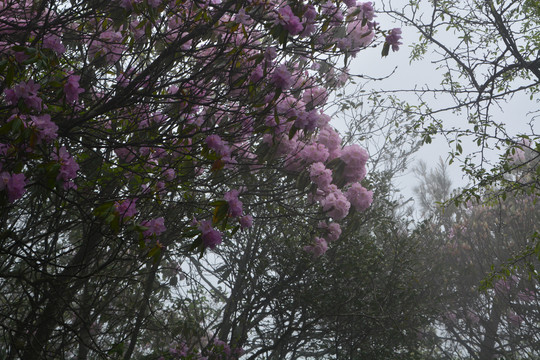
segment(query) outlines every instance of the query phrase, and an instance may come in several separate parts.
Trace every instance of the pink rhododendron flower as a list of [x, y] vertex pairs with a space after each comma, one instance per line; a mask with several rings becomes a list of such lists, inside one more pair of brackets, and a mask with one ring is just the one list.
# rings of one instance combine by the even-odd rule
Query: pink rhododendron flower
[[72, 179], [74, 179], [77, 175], [77, 171], [79, 170], [79, 166], [69, 153], [67, 151], [64, 146], [58, 150], [58, 154], [52, 152], [52, 158], [60, 163], [61, 165], [60, 171], [57, 178], [59, 180], [61, 179], [67, 182]]
[[326, 239], [331, 242], [337, 240], [340, 236], [342, 232], [341, 228], [339, 224], [340, 223], [330, 223], [326, 228], [327, 232]]
[[318, 143], [325, 145], [329, 152], [329, 160], [332, 160], [340, 155], [341, 147], [340, 148], [342, 139], [339, 134], [330, 126], [326, 124], [319, 132], [317, 140]]
[[359, 183], [353, 183], [346, 193], [346, 197], [354, 208], [358, 211], [362, 211], [366, 210], [370, 206], [373, 201], [373, 192], [366, 189]]
[[310, 103], [315, 107], [322, 106], [325, 104], [328, 99], [328, 95], [327, 90], [321, 87], [315, 87], [313, 88], [309, 88], [304, 91], [303, 96], [303, 101], [306, 103]]
[[273, 59], [275, 59], [278, 55], [276, 48], [274, 46], [270, 46], [266, 48], [264, 54], [265, 61], [269, 64], [271, 64]]
[[[135, 75], [135, 69], [133, 68], [129, 68], [129, 69], [123, 72], [118, 76], [117, 75], [116, 82], [117, 80], [119, 86], [123, 87], [127, 87], [129, 84], [133, 75]], [[178, 88], [175, 89], [178, 91]]]
[[286, 66], [287, 65], [282, 65], [275, 69], [272, 75], [272, 81], [275, 85], [283, 90], [289, 89], [293, 83], [293, 79], [291, 74], [288, 70]]
[[165, 231], [166, 231], [166, 228], [164, 224], [164, 218], [162, 217], [158, 217], [160, 218], [153, 219], [149, 221], [142, 221], [141, 225], [148, 228], [148, 229], [143, 232], [143, 236], [148, 237], [155, 235], [157, 236], [161, 234]]
[[132, 198], [134, 199], [127, 199], [119, 202], [115, 202], [114, 206], [116, 211], [122, 218], [126, 218], [133, 217], [138, 211], [136, 208], [136, 204], [137, 198]]
[[447, 311], [444, 316], [450, 322], [454, 324], [457, 323], [457, 317], [456, 313], [452, 311]]
[[45, 34], [43, 38], [43, 47], [46, 48], [50, 49], [57, 53], [59, 55], [63, 54], [66, 50], [59, 37], [53, 34]]
[[372, 41], [374, 37], [374, 33], [368, 24], [362, 26], [363, 18], [360, 16], [358, 19], [350, 23], [347, 28], [348, 32], [348, 35], [340, 45], [344, 48], [349, 49], [354, 56], [362, 48], [367, 47]]
[[239, 220], [240, 226], [243, 228], [251, 228], [253, 223], [253, 219], [251, 215], [245, 215], [239, 218]]
[[323, 207], [323, 211], [328, 212], [328, 216], [337, 221], [342, 219], [346, 217], [349, 211], [350, 207], [350, 203], [342, 192], [334, 185], [329, 186], [330, 191], [324, 198], [321, 203]]
[[219, 245], [222, 241], [221, 233], [213, 228], [211, 220], [206, 220], [199, 223], [199, 229], [202, 233], [202, 237], [203, 245], [212, 249]]
[[328, 159], [329, 155], [328, 149], [324, 145], [320, 144], [309, 144], [302, 149], [299, 155], [305, 162], [309, 164], [317, 162], [323, 163]]
[[116, 148], [118, 149], [114, 149], [115, 154], [122, 160], [128, 163], [132, 161], [135, 157], [135, 154], [131, 149], [127, 148]]
[[309, 131], [313, 130], [318, 127], [322, 127], [328, 123], [330, 119], [327, 115], [316, 110], [312, 110], [308, 112], [304, 111], [297, 114], [297, 118], [294, 123], [295, 127], [300, 129], [304, 129]]
[[345, 168], [343, 173], [343, 177], [347, 182], [351, 182], [360, 181], [365, 177], [367, 171], [365, 167], [366, 163], [369, 158], [367, 151], [356, 144], [353, 144], [342, 149], [341, 152], [340, 157], [345, 163]]
[[12, 203], [16, 200], [22, 197], [26, 190], [25, 188], [26, 182], [25, 175], [21, 173], [17, 174], [11, 174], [7, 172], [2, 172], [0, 175], [0, 191], [7, 190], [8, 201]]
[[36, 128], [39, 142], [44, 141], [49, 142], [57, 138], [58, 127], [55, 123], [51, 121], [51, 115], [47, 114], [36, 116], [30, 116], [31, 120], [30, 124]]
[[479, 323], [480, 319], [480, 318], [477, 314], [470, 310], [467, 310], [466, 315], [467, 319], [468, 319], [474, 324], [475, 324]]
[[205, 140], [205, 141], [208, 147], [213, 150], [219, 155], [224, 156], [229, 156], [231, 152], [231, 151], [228, 145], [226, 145], [219, 135], [209, 135]]
[[358, 8], [359, 6], [361, 10], [360, 17], [361, 15], [363, 19], [369, 20], [367, 21], [372, 21], [375, 16], [375, 11], [373, 7], [373, 3], [371, 2], [368, 2], [364, 3], [358, 4]]
[[517, 295], [520, 300], [526, 302], [530, 302], [534, 300], [535, 299], [535, 295], [534, 291], [527, 289], [523, 290], [525, 291], [520, 291]]
[[257, 66], [252, 72], [250, 76], [250, 80], [255, 83], [256, 82], [257, 82], [263, 78], [263, 70], [261, 66]]
[[326, 190], [332, 181], [332, 171], [326, 168], [322, 162], [317, 162], [312, 164], [309, 172], [311, 181], [316, 184], [318, 188], [322, 190]]
[[21, 98], [25, 101], [26, 105], [36, 110], [41, 111], [42, 109], [42, 99], [37, 96], [37, 92], [40, 88], [40, 85], [35, 83], [32, 79], [27, 82], [22, 81], [18, 84], [12, 89], [5, 89], [6, 100], [11, 104], [16, 105]]
[[139, 26], [140, 22], [137, 20], [133, 20], [132, 22], [131, 20], [129, 27], [132, 33], [135, 40], [140, 41], [144, 39], [145, 35], [145, 27], [143, 26]]
[[512, 163], [516, 164], [520, 164], [524, 162], [525, 162], [525, 153], [522, 149], [518, 148], [515, 148], [510, 155], [510, 159]]
[[519, 327], [523, 321], [523, 317], [515, 313], [511, 310], [509, 310], [507, 314], [507, 318], [510, 325], [515, 327]]
[[69, 103], [76, 103], [78, 102], [79, 94], [84, 92], [84, 89], [80, 88], [79, 84], [80, 76], [74, 75], [70, 75], [67, 80], [66, 85], [65, 83], [64, 89], [66, 100]]
[[399, 49], [399, 45], [403, 44], [398, 40], [402, 39], [401, 35], [402, 31], [398, 28], [395, 28], [390, 31], [389, 35], [387, 35], [385, 41], [390, 45], [391, 45], [393, 51], [398, 51]]
[[162, 175], [164, 179], [168, 181], [172, 181], [176, 176], [176, 173], [174, 169], [168, 168], [170, 169], [165, 170]]
[[317, 15], [317, 12], [315, 8], [312, 4], [308, 4], [306, 7], [306, 9], [303, 16], [308, 22], [312, 22], [316, 19]]
[[235, 217], [241, 216], [242, 214], [242, 202], [238, 199], [239, 191], [234, 189], [224, 194], [224, 198], [227, 202], [229, 206], [229, 212], [230, 216]]
[[121, 57], [125, 49], [125, 45], [122, 44], [123, 36], [120, 32], [111, 31], [109, 30], [100, 34], [99, 39], [90, 41], [92, 42], [89, 45], [88, 54], [90, 58], [104, 56], [107, 63], [112, 64], [116, 63]]
[[246, 26], [248, 26], [253, 22], [250, 16], [247, 14], [246, 13], [244, 8], [241, 8], [237, 13], [234, 18], [234, 21], [240, 24], [242, 24]]
[[328, 245], [325, 239], [320, 237], [315, 237], [313, 245], [309, 245], [304, 247], [304, 250], [313, 254], [314, 257], [319, 257], [326, 253], [328, 249]]
[[296, 35], [300, 33], [303, 29], [300, 19], [296, 16], [294, 14], [291, 9], [289, 5], [287, 5], [279, 9], [278, 14], [278, 23], [284, 26], [285, 29], [292, 35]]

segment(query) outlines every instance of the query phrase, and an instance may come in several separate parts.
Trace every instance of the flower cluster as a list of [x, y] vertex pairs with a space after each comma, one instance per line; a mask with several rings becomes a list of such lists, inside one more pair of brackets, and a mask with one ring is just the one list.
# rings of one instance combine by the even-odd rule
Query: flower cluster
[[[316, 203], [322, 216], [338, 221], [345, 218], [352, 207], [358, 211], [367, 210], [374, 195], [359, 183], [366, 175], [367, 152], [358, 145], [341, 147], [341, 136], [329, 125], [331, 118], [325, 112], [330, 93], [347, 81], [347, 67], [338, 68], [335, 58], [343, 52], [354, 55], [371, 44], [377, 34], [384, 34], [373, 21], [375, 15], [371, 2], [337, 1], [298, 3], [291, 1], [246, 4], [241, 9], [229, 8], [220, 13], [216, 2], [165, 3], [159, 0], [119, 0], [114, 7], [114, 17], [98, 16], [79, 17], [74, 4], [36, 12], [24, 2], [3, 9], [0, 15], [0, 55], [6, 75], [2, 104], [2, 141], [6, 145], [0, 148], [1, 191], [9, 202], [14, 202], [33, 186], [54, 187], [80, 201], [87, 194], [105, 193], [97, 201], [110, 205], [105, 221], [138, 224], [147, 229], [139, 231], [145, 238], [161, 236], [166, 230], [164, 217], [148, 220], [150, 204], [167, 199], [193, 199], [186, 216], [202, 219], [185, 234], [195, 232], [204, 249], [217, 246], [228, 232], [251, 227], [255, 220], [248, 212], [250, 196], [237, 190], [243, 187], [241, 173], [266, 168], [276, 170], [285, 177], [306, 179], [312, 187], [309, 197]], [[314, 253], [324, 253], [328, 241], [336, 240], [341, 231], [332, 222], [313, 245]], [[401, 37], [400, 29], [392, 29], [385, 39], [396, 51]], [[104, 182], [92, 178], [96, 163]], [[29, 36], [22, 41], [15, 34], [27, 28]], [[37, 32], [36, 25], [56, 24]], [[290, 55], [307, 54], [294, 63]], [[206, 22], [214, 16], [217, 22], [208, 28]], [[212, 43], [224, 45], [217, 51]], [[205, 16], [192, 17], [194, 11]], [[116, 220], [108, 220], [112, 212]], [[197, 33], [204, 27], [206, 34]]]

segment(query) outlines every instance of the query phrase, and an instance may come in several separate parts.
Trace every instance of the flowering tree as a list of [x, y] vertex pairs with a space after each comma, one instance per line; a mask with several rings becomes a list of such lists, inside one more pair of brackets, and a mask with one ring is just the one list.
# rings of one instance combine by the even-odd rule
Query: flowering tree
[[[324, 238], [329, 240], [330, 247], [324, 257], [305, 252], [297, 245], [310, 237], [310, 233], [296, 231], [301, 226], [295, 218], [281, 218], [282, 210], [270, 204], [258, 208], [254, 226], [238, 233], [234, 242], [227, 242], [216, 248], [212, 256], [197, 260], [194, 255], [182, 265], [180, 271], [172, 266], [168, 276], [178, 279], [177, 290], [184, 293], [176, 298], [190, 296], [198, 299], [190, 310], [203, 332], [194, 332], [197, 339], [204, 338], [210, 331], [236, 348], [242, 347], [246, 359], [296, 359], [300, 357], [308, 359], [371, 358], [415, 358], [419, 343], [416, 329], [425, 327], [428, 323], [435, 301], [430, 287], [432, 272], [425, 269], [432, 257], [431, 248], [426, 246], [422, 238], [408, 234], [404, 217], [397, 214], [398, 204], [388, 199], [392, 182], [386, 171], [370, 171], [370, 180], [378, 185], [374, 195], [377, 200], [366, 212], [357, 212], [342, 222], [340, 229], [323, 222], [314, 231], [329, 229]], [[163, 339], [166, 346], [173, 341], [158, 335], [142, 341], [154, 343]]]
[[[202, 265], [218, 276], [221, 282], [229, 291], [223, 290], [223, 319], [220, 323], [219, 336], [241, 344], [248, 359], [294, 359], [302, 357], [307, 359], [374, 358], [413, 358], [418, 346], [416, 329], [427, 325], [429, 307], [432, 302], [425, 278], [430, 276], [421, 260], [424, 246], [417, 239], [408, 236], [401, 219], [392, 218], [397, 205], [386, 199], [377, 191], [377, 204], [365, 213], [358, 213], [347, 219], [347, 225], [342, 228], [341, 239], [333, 242], [326, 255], [313, 260], [313, 254], [302, 254], [295, 244], [302, 235], [283, 230], [271, 223], [251, 229], [243, 234], [237, 243], [219, 249], [218, 254], [221, 261]], [[257, 253], [241, 252], [243, 248], [256, 249]]]
[[[375, 24], [372, 3], [341, 2], [189, 1], [136, 0], [67, 2], [3, 0], [0, 5], [0, 91], [0, 192], [1, 210], [0, 280], [3, 290], [0, 310], [7, 321], [2, 325], [3, 351], [7, 358], [87, 358], [90, 354], [128, 358], [141, 349], [137, 341], [152, 311], [165, 265], [195, 251], [202, 255], [242, 229], [251, 227], [259, 206], [271, 202], [282, 211], [280, 216], [291, 216], [307, 227], [323, 219], [335, 221], [326, 228], [316, 228], [311, 243], [301, 244], [316, 256], [326, 252], [328, 236], [351, 211], [363, 211], [370, 206], [373, 194], [360, 183], [366, 175], [367, 152], [358, 145], [341, 146], [340, 136], [331, 126], [326, 111], [332, 91], [347, 83], [347, 65], [363, 48], [384, 40], [383, 55], [399, 48], [399, 28], [386, 33]], [[208, 351], [226, 348], [209, 344]], [[295, 206], [294, 199], [311, 207]], [[196, 357], [206, 351], [199, 346]]]

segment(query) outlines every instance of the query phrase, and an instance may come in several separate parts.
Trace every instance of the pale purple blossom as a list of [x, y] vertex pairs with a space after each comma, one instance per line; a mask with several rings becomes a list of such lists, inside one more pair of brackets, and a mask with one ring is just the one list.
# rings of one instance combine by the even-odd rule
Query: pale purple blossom
[[224, 194], [224, 198], [227, 202], [229, 206], [229, 212], [230, 216], [234, 217], [238, 217], [242, 215], [242, 202], [238, 199], [239, 191], [235, 189], [232, 190]]
[[248, 26], [253, 22], [250, 16], [247, 14], [246, 13], [244, 8], [241, 8], [235, 16], [234, 19], [234, 21], [240, 24], [244, 24], [242, 25]]
[[373, 7], [373, 3], [371, 2], [368, 2], [364, 3], [358, 4], [358, 8], [359, 6], [361, 10], [361, 16], [365, 19], [369, 21], [372, 21], [375, 16], [375, 11]]
[[329, 151], [324, 145], [320, 144], [309, 144], [302, 149], [299, 155], [302, 160], [309, 164], [317, 162], [321, 162], [323, 163], [328, 159], [329, 155]]
[[272, 75], [272, 81], [277, 87], [282, 89], [283, 90], [289, 89], [293, 83], [293, 79], [291, 74], [288, 70], [286, 66], [287, 65], [282, 64], [281, 66], [277, 67], [274, 71]]
[[93, 40], [90, 42], [88, 52], [89, 57], [92, 58], [103, 56], [108, 64], [113, 64], [117, 62], [121, 57], [125, 49], [125, 45], [122, 43], [123, 39], [123, 35], [119, 32], [112, 31], [108, 30], [100, 34], [99, 39]]
[[168, 181], [172, 181], [176, 177], [176, 173], [174, 169], [170, 168], [164, 171], [162, 175], [164, 179]]
[[219, 135], [214, 134], [209, 136], [205, 139], [205, 141], [208, 147], [209, 148], [215, 151], [218, 155], [225, 156], [229, 156], [231, 152], [231, 151], [228, 145], [223, 141]]
[[315, 237], [313, 245], [309, 245], [304, 247], [304, 251], [308, 252], [313, 254], [314, 257], [319, 257], [326, 253], [328, 249], [328, 245], [325, 239], [320, 237]]
[[526, 302], [530, 302], [534, 300], [535, 299], [535, 295], [534, 291], [530, 290], [527, 288], [524, 290], [519, 292], [517, 295], [520, 300]]
[[42, 141], [49, 142], [57, 138], [58, 127], [55, 123], [51, 121], [51, 115], [47, 114], [36, 116], [30, 116], [31, 120], [30, 124], [36, 128], [37, 132], [38, 141]]
[[340, 41], [338, 44], [341, 48], [349, 50], [354, 57], [361, 48], [367, 47], [373, 40], [375, 34], [368, 24], [362, 25], [363, 20], [361, 16], [356, 20], [351, 22], [347, 27], [348, 36]]
[[164, 220], [163, 216], [158, 218], [147, 221], [144, 221], [140, 224], [148, 229], [143, 232], [143, 236], [148, 237], [152, 236], [153, 235], [157, 236], [161, 234], [165, 231], [166, 231], [166, 228], [164, 224]]
[[467, 310], [466, 315], [467, 319], [468, 319], [474, 324], [475, 324], [479, 323], [480, 319], [480, 317], [474, 312], [470, 310]]
[[61, 43], [61, 41], [59, 37], [53, 34], [48, 34], [43, 36], [43, 48], [51, 49], [52, 50], [59, 55], [63, 54], [66, 50], [65, 46]]
[[340, 148], [342, 140], [340, 136], [333, 128], [328, 125], [322, 127], [319, 133], [317, 140], [318, 143], [325, 145], [329, 152], [329, 161], [339, 156], [341, 148]]
[[398, 40], [402, 39], [402, 35], [401, 37], [402, 32], [400, 28], [395, 28], [390, 31], [390, 32], [386, 37], [386, 43], [387, 43], [391, 46], [393, 51], [398, 51], [399, 49], [399, 45], [403, 44]]
[[507, 314], [507, 318], [510, 325], [514, 327], [519, 327], [523, 321], [523, 317], [517, 314], [511, 310], [509, 310]]
[[360, 183], [353, 183], [346, 193], [346, 197], [354, 208], [358, 211], [363, 211], [370, 207], [370, 206], [373, 201], [373, 192], [364, 188]]
[[327, 232], [326, 239], [331, 242], [337, 240], [340, 236], [342, 232], [341, 228], [339, 224], [340, 223], [330, 223], [326, 228]]
[[8, 201], [12, 203], [16, 200], [22, 197], [26, 190], [25, 188], [26, 182], [25, 175], [21, 173], [17, 174], [11, 174], [7, 172], [2, 172], [0, 175], [0, 191], [7, 190]]
[[5, 89], [6, 100], [15, 106], [21, 98], [25, 101], [26, 105], [36, 110], [41, 111], [42, 109], [42, 99], [37, 96], [37, 92], [40, 88], [40, 85], [35, 83], [32, 79], [27, 82], [23, 81], [16, 85], [15, 85], [13, 89]]
[[332, 171], [326, 168], [322, 162], [316, 162], [311, 165], [309, 172], [311, 181], [316, 184], [319, 189], [324, 190], [328, 188], [332, 181]]
[[330, 192], [322, 199], [321, 203], [323, 207], [323, 211], [327, 212], [330, 217], [336, 221], [341, 220], [346, 217], [349, 211], [351, 205], [345, 196], [335, 185], [330, 185]]
[[253, 217], [250, 215], [245, 215], [239, 218], [239, 220], [240, 226], [243, 228], [251, 228], [253, 223]]
[[279, 9], [278, 14], [278, 23], [284, 26], [285, 29], [292, 35], [296, 35], [300, 33], [303, 29], [303, 25], [302, 25], [300, 20], [292, 11], [289, 5], [287, 5]]
[[367, 172], [365, 166], [369, 157], [367, 151], [356, 144], [355, 144], [344, 147], [341, 151], [340, 158], [344, 161], [345, 165], [343, 174], [343, 178], [348, 182], [361, 181], [365, 176]]
[[203, 245], [212, 249], [219, 245], [222, 241], [221, 233], [213, 228], [211, 220], [205, 220], [199, 223], [199, 229], [202, 233], [202, 237]]
[[303, 94], [303, 101], [306, 103], [311, 103], [312, 107], [316, 107], [325, 105], [328, 99], [328, 94], [325, 88], [321, 87], [313, 87], [305, 90]]
[[316, 19], [317, 15], [317, 12], [315, 8], [312, 4], [308, 4], [306, 7], [306, 9], [303, 16], [308, 22], [312, 22]]
[[263, 78], [263, 70], [261, 66], [257, 66], [252, 72], [250, 76], [250, 80], [254, 83], [259, 81], [259, 80]]
[[72, 179], [74, 179], [77, 175], [77, 171], [79, 170], [79, 166], [73, 158], [67, 151], [64, 146], [58, 150], [58, 154], [52, 152], [52, 158], [60, 163], [61, 167], [59, 173], [57, 177], [58, 180], [63, 180], [67, 183]]
[[79, 98], [79, 94], [84, 92], [85, 90], [79, 86], [79, 84], [80, 76], [76, 75], [70, 75], [67, 80], [65, 86], [64, 84], [64, 89], [66, 100], [69, 103], [74, 104], [72, 103], [77, 103]]
[[277, 50], [274, 46], [270, 46], [265, 49], [264, 57], [266, 62], [271, 63], [273, 59], [275, 59], [278, 55]]
[[137, 198], [132, 198], [134, 199], [126, 199], [122, 201], [119, 201], [115, 202], [114, 206], [116, 211], [122, 218], [126, 218], [133, 217], [138, 211], [136, 208], [136, 204]]
[[132, 161], [135, 157], [135, 154], [131, 149], [127, 148], [116, 148], [118, 149], [114, 149], [115, 154], [122, 160], [128, 163]]

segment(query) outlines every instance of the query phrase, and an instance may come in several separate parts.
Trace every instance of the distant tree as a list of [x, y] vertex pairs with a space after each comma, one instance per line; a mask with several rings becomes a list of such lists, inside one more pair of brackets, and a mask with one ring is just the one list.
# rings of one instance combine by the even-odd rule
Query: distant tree
[[[523, 256], [522, 250], [534, 246], [539, 229], [540, 217], [540, 206], [535, 196], [515, 196], [511, 194], [503, 198], [499, 189], [486, 189], [482, 195], [484, 202], [479, 204], [470, 203], [457, 207], [440, 205], [439, 209], [426, 215], [433, 215], [428, 222], [430, 230], [425, 233], [427, 241], [439, 241], [439, 249], [433, 256], [433, 261], [438, 262], [441, 297], [440, 316], [423, 334], [426, 348], [437, 349], [435, 353], [442, 356], [454, 358], [487, 359], [502, 358], [509, 359], [534, 358], [540, 355], [540, 342], [538, 325], [540, 321], [539, 302], [539, 277], [530, 275], [530, 270], [538, 267], [537, 257]], [[420, 191], [431, 188], [430, 194], [439, 194], [440, 200], [432, 197], [432, 201], [442, 201], [451, 194], [440, 188], [440, 183], [431, 181], [432, 175], [441, 176], [445, 167], [434, 170], [423, 181]], [[494, 276], [493, 268], [506, 268], [505, 275]], [[512, 258], [510, 266], [508, 258]]]

